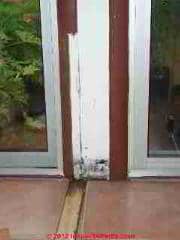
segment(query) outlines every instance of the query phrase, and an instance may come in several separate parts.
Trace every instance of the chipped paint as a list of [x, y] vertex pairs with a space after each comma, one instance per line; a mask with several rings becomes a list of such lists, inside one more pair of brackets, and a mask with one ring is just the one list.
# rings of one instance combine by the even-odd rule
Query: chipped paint
[[72, 124], [73, 138], [74, 171], [76, 178], [103, 178], [107, 179], [109, 175], [109, 0], [85, 0], [77, 0], [78, 14], [78, 33], [74, 35], [69, 35], [70, 57], [71, 87]]
[[92, 159], [87, 161], [84, 161], [83, 158], [80, 162], [76, 162], [74, 165], [74, 170], [75, 178], [78, 179], [109, 179], [109, 162], [106, 160], [96, 160]]

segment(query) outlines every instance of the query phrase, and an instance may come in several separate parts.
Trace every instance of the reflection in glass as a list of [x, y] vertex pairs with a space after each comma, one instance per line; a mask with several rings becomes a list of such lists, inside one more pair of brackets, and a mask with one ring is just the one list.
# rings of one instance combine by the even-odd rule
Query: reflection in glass
[[149, 156], [160, 157], [167, 157], [178, 156], [180, 153], [180, 84], [180, 0], [152, 0], [152, 10], [151, 33], [151, 51], [150, 82], [149, 115]]
[[0, 151], [47, 151], [46, 115], [45, 104], [45, 97], [42, 62], [41, 30], [40, 13], [40, 5], [39, 0], [0, 0]]

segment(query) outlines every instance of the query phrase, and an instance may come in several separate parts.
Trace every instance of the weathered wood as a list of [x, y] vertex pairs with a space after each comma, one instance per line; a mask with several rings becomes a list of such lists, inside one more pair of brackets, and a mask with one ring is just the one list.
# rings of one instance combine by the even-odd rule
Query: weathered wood
[[10, 240], [10, 234], [8, 229], [0, 229], [0, 240]]
[[57, 233], [68, 233], [70, 234], [77, 233], [78, 223], [79, 223], [79, 219], [81, 208], [82, 203], [85, 190], [85, 183], [83, 182], [75, 182], [70, 184], [69, 190], [66, 197], [65, 201], [64, 208], [57, 231]]
[[[85, 200], [87, 189], [87, 184], [85, 190], [85, 191], [82, 201], [80, 214], [79, 215], [79, 219], [77, 231], [78, 234], [83, 234], [83, 225], [84, 221], [83, 223], [85, 211]], [[79, 238], [78, 238], [76, 239], [81, 239]]]

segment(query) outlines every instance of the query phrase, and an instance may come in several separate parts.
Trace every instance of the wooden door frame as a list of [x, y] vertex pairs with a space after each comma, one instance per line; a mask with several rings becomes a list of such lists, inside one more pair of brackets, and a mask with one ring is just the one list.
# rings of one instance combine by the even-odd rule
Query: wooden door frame
[[[110, 179], [113, 180], [124, 179], [127, 177], [128, 167], [128, 84], [128, 40], [129, 5], [129, 0], [109, 0], [110, 18]], [[67, 63], [66, 57], [68, 53], [68, 33], [77, 33], [77, 0], [58, 0], [58, 8], [59, 30], [60, 38], [59, 42], [60, 46], [60, 56], [61, 78], [61, 87], [62, 109], [63, 139], [63, 155], [64, 173], [66, 177], [73, 178], [73, 165], [72, 142], [72, 133], [71, 110], [70, 87], [69, 64], [69, 59]], [[63, 69], [66, 69], [66, 75]]]
[[129, 0], [109, 0], [110, 12], [110, 176], [111, 180], [127, 179], [128, 170], [128, 84], [128, 46], [128, 39], [129, 5]]
[[63, 164], [64, 176], [70, 179], [74, 178], [73, 167], [73, 163], [72, 140], [72, 127], [71, 108], [70, 85], [70, 70], [69, 51], [68, 34], [75, 34], [77, 31], [77, 4], [76, 0], [57, 0], [58, 8], [57, 6], [58, 11], [58, 15], [59, 37], [59, 43], [60, 65], [60, 72], [61, 98], [62, 120], [63, 155]]

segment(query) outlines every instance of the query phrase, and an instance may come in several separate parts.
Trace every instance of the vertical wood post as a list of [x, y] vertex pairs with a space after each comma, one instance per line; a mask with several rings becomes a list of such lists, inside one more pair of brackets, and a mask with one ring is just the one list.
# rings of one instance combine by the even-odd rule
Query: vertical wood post
[[69, 178], [73, 178], [74, 174], [73, 173], [73, 164], [72, 141], [72, 128], [71, 109], [70, 86], [70, 70], [69, 51], [68, 34], [70, 33], [74, 34], [77, 30], [77, 17], [76, 0], [58, 0], [58, 22], [59, 30], [60, 64], [61, 93], [62, 103], [62, 118], [63, 140], [63, 159], [64, 173], [65, 177]]
[[128, 14], [129, 10], [128, 9], [129, 5], [128, 0], [109, 0], [110, 8], [110, 176], [112, 180], [123, 179], [127, 177], [128, 163]]

